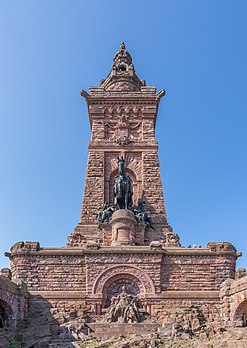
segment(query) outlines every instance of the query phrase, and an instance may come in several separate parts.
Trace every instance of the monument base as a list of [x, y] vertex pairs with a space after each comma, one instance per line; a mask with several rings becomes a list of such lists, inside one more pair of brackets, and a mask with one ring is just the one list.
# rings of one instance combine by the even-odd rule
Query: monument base
[[112, 238], [111, 245], [113, 246], [130, 245], [134, 245], [136, 241], [136, 232], [138, 223], [137, 222], [134, 214], [132, 211], [125, 209], [119, 209], [113, 213], [110, 223], [112, 230]]

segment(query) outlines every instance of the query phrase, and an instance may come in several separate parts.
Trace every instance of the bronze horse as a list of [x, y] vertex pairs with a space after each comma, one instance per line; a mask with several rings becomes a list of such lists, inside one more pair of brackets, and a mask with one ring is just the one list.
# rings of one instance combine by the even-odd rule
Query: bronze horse
[[115, 183], [113, 188], [113, 192], [114, 204], [118, 209], [127, 209], [131, 207], [133, 203], [132, 200], [133, 191], [131, 182], [130, 178], [127, 174], [126, 176], [125, 168], [124, 163], [125, 165], [125, 161], [122, 156], [121, 158], [117, 156], [118, 168], [118, 175], [115, 179]]

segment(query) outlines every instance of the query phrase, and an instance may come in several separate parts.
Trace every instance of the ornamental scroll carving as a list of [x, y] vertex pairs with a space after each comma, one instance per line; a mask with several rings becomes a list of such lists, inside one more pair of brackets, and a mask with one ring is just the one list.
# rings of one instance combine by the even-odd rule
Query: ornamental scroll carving
[[134, 266], [122, 265], [117, 265], [115, 266], [110, 268], [105, 271], [102, 272], [97, 278], [93, 286], [92, 293], [95, 294], [102, 294], [105, 285], [108, 280], [113, 277], [120, 274], [128, 276], [130, 275], [133, 276], [139, 280], [143, 286], [144, 292], [150, 294], [154, 294], [155, 290], [153, 282], [149, 275], [142, 270]]

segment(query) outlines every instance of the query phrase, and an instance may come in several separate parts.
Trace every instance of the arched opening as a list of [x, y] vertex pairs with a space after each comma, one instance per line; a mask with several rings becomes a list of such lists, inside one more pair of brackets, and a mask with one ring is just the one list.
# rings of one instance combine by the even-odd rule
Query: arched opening
[[143, 306], [140, 295], [144, 293], [144, 288], [142, 283], [139, 279], [134, 276], [130, 274], [126, 274], [122, 273], [124, 274], [119, 274], [115, 275], [109, 279], [108, 279], [103, 288], [103, 306], [101, 307], [105, 308], [109, 307], [112, 297], [116, 297], [117, 296], [122, 292], [123, 288], [125, 288], [127, 293], [131, 295], [136, 296], [139, 298], [138, 302], [138, 306], [143, 307]]
[[0, 329], [11, 328], [12, 328], [13, 324], [13, 314], [11, 309], [7, 302], [3, 301], [5, 300], [0, 300]]
[[235, 312], [234, 318], [233, 320], [234, 326], [241, 327], [247, 327], [247, 300], [244, 300], [237, 308]]
[[123, 64], [119, 64], [118, 69], [119, 72], [125, 72], [127, 70], [125, 65]]
[[5, 309], [1, 304], [0, 306], [0, 329], [5, 328], [7, 317]]

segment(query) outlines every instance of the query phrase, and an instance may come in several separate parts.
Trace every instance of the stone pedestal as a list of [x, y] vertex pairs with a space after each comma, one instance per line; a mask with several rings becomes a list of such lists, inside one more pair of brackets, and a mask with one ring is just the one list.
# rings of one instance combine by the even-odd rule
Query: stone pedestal
[[131, 210], [121, 209], [116, 211], [112, 214], [112, 219], [110, 223], [112, 230], [112, 237], [111, 244], [112, 246], [127, 245], [131, 245], [135, 244], [136, 240], [136, 231], [138, 223], [137, 222], [134, 214]]

